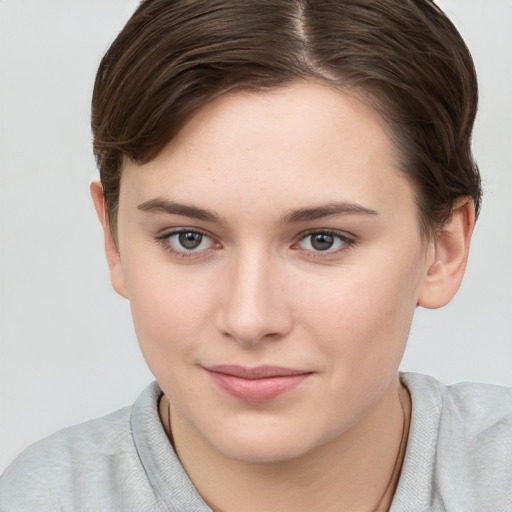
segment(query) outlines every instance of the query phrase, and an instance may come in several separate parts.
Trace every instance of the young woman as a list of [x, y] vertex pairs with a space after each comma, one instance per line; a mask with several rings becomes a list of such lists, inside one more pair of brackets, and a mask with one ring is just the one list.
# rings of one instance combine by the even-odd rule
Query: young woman
[[481, 195], [480, 178], [469, 147], [477, 102], [477, 85], [471, 57], [457, 30], [430, 0], [195, 0], [144, 0], [106, 54], [97, 73], [92, 112], [94, 143], [101, 179], [90, 187], [103, 232], [113, 288], [130, 301], [140, 349], [156, 379], [130, 408], [60, 432], [24, 451], [0, 479], [0, 510], [189, 511], [512, 511], [512, 393], [506, 388], [472, 384], [445, 387], [428, 376], [397, 373], [416, 306], [439, 308], [448, 303], [460, 287]]

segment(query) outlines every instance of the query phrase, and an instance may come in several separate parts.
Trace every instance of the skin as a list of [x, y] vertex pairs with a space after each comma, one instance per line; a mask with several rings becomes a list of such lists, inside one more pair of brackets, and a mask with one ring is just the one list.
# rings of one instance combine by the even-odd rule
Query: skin
[[[302, 83], [263, 93], [232, 92], [201, 108], [153, 161], [141, 166], [127, 160], [123, 169], [116, 240], [111, 237], [100, 183], [92, 183], [91, 190], [104, 229], [106, 249], [114, 289], [130, 301], [136, 331], [144, 357], [166, 396], [160, 405], [163, 422], [170, 402], [172, 435], [178, 455], [200, 494], [216, 510], [374, 510], [389, 484], [402, 436], [410, 417], [408, 395], [401, 390], [397, 374], [416, 306], [441, 307], [455, 295], [464, 271], [475, 216], [470, 201], [456, 203], [453, 216], [434, 241], [421, 236], [413, 187], [397, 167], [398, 157], [385, 124], [357, 98], [317, 83]], [[270, 400], [254, 403], [231, 396], [216, 385], [208, 368], [223, 363], [251, 368], [267, 364], [309, 372], [299, 386]], [[203, 234], [201, 245], [191, 251], [182, 248], [176, 228]], [[201, 218], [182, 208], [171, 213], [161, 202], [171, 202], [206, 210], [216, 218]], [[315, 248], [311, 234], [320, 235], [333, 235], [333, 247], [323, 251]], [[392, 482], [380, 506], [387, 511], [396, 482]], [[325, 206], [341, 205], [342, 212], [326, 215]], [[317, 218], [300, 215], [291, 213], [314, 208]]]

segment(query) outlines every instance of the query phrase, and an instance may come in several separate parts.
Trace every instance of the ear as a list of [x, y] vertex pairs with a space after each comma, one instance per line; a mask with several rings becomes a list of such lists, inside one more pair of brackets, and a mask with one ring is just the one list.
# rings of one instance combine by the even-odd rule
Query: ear
[[451, 217], [432, 241], [430, 246], [426, 272], [420, 290], [418, 301], [419, 306], [432, 309], [443, 307], [454, 297], [460, 287], [467, 263], [470, 243], [475, 223], [475, 214], [473, 201], [468, 198], [463, 198], [456, 203]]
[[91, 194], [97, 214], [103, 229], [104, 235], [104, 240], [106, 256], [110, 272], [112, 285], [115, 291], [120, 295], [127, 298], [127, 294], [126, 289], [121, 259], [117, 244], [112, 234], [102, 186], [100, 180], [95, 180], [91, 182], [90, 189]]

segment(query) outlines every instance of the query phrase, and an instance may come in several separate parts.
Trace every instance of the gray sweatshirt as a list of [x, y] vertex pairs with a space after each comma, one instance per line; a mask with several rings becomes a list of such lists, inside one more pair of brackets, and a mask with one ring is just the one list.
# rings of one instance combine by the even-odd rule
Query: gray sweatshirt
[[[155, 381], [146, 388], [132, 407], [127, 407], [104, 417], [62, 430], [47, 438], [32, 445], [22, 452], [0, 477], [0, 512], [90, 511], [95, 512], [144, 512], [148, 511], [201, 512], [211, 510], [202, 500], [185, 472], [165, 434], [158, 415], [158, 401], [162, 393]], [[395, 512], [512, 512], [512, 389], [497, 386], [467, 383], [446, 387], [429, 376], [407, 373], [400, 375], [412, 398], [412, 419], [405, 458], [397, 490], [390, 511]]]

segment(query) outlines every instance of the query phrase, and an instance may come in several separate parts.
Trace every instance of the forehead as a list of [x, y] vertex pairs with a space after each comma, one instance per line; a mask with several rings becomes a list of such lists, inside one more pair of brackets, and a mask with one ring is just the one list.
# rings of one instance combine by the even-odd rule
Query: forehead
[[271, 204], [274, 209], [301, 206], [292, 203], [315, 203], [342, 200], [376, 205], [390, 201], [399, 193], [413, 200], [411, 187], [398, 168], [398, 155], [384, 122], [357, 97], [322, 84], [312, 83], [298, 83], [280, 89], [255, 93], [237, 91], [229, 93], [211, 102], [196, 112], [180, 131], [155, 159], [142, 166], [127, 161], [122, 175], [120, 205], [127, 193], [133, 201], [145, 202], [159, 195], [170, 195], [173, 200], [200, 202], [211, 208], [233, 206], [265, 210]]

